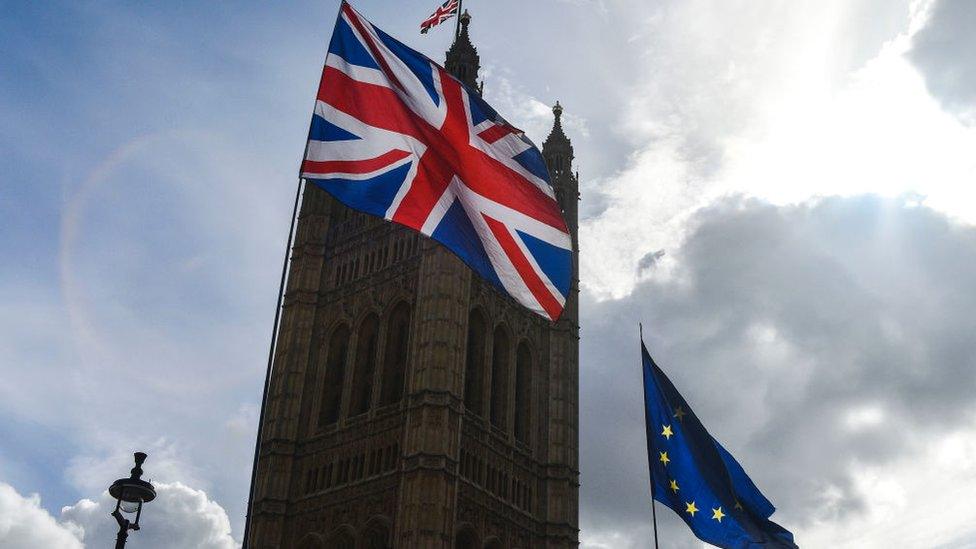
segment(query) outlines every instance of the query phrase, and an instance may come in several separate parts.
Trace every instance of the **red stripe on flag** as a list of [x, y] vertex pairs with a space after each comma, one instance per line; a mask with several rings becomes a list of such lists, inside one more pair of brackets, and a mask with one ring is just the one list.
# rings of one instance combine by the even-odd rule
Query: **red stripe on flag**
[[374, 58], [379, 64], [385, 74], [390, 80], [393, 85], [402, 90], [406, 91], [404, 87], [398, 80], [389, 66], [385, 58], [381, 53], [378, 46], [375, 43], [371, 35], [367, 33], [362, 21], [359, 19], [358, 15], [347, 2], [343, 2], [342, 9], [356, 28], [370, 50]]
[[523, 253], [506, 226], [502, 223], [486, 215], [482, 214], [492, 232], [513, 264], [530, 291], [545, 311], [551, 320], [558, 320], [563, 308], [551, 293]]
[[498, 124], [493, 125], [477, 135], [485, 141], [492, 144], [498, 140], [514, 132], [512, 129], [506, 126]]
[[303, 164], [303, 173], [320, 174], [336, 173], [357, 174], [363, 174], [372, 172], [386, 167], [393, 163], [410, 156], [410, 153], [402, 150], [392, 150], [378, 157], [366, 160], [342, 161], [317, 161], [305, 160]]
[[317, 98], [321, 101], [336, 108], [368, 125], [421, 139], [424, 134], [417, 130], [419, 125], [428, 125], [411, 113], [393, 90], [387, 87], [355, 80], [341, 71], [331, 67], [326, 67]]

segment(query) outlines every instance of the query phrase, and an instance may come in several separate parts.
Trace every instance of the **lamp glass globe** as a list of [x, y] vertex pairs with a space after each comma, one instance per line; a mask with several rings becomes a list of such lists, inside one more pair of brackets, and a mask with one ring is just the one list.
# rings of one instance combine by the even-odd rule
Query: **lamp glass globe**
[[120, 507], [123, 512], [129, 514], [135, 513], [139, 507], [139, 501], [128, 501], [122, 500]]

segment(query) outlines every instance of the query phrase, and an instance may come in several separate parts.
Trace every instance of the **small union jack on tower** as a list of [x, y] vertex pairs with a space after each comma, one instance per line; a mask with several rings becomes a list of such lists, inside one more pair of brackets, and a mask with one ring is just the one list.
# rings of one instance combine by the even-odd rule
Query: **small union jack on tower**
[[434, 26], [438, 25], [451, 18], [457, 15], [460, 9], [460, 0], [447, 0], [440, 6], [426, 19], [421, 24], [421, 33], [425, 34]]
[[344, 1], [332, 37], [318, 94], [302, 171], [303, 178], [321, 187], [349, 207], [410, 227], [441, 243], [492, 284], [528, 308], [553, 321], [559, 318], [569, 293], [572, 276], [572, 247], [570, 235], [549, 182], [549, 176], [540, 152], [523, 133], [503, 120], [475, 91], [469, 89], [434, 62], [375, 27]]

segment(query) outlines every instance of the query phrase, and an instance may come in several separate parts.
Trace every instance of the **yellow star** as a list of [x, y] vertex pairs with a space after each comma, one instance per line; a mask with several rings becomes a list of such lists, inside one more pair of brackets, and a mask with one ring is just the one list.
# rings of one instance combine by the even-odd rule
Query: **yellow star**
[[668, 458], [667, 452], [660, 452], [660, 457], [659, 459], [666, 467], [667, 463], [671, 460]]
[[737, 510], [743, 510], [743, 507], [740, 502], [736, 499], [734, 508]]
[[679, 421], [683, 421], [683, 416], [687, 415], [682, 406], [677, 407], [677, 408], [674, 413], [674, 417], [678, 419]]
[[722, 511], [721, 505], [720, 507], [716, 509], [712, 509], [713, 513], [713, 517], [711, 517], [721, 523], [721, 520], [725, 515]]
[[670, 482], [670, 488], [675, 494], [678, 490], [679, 492], [679, 487], [676, 481], [677, 480], [672, 479]]
[[695, 514], [698, 510], [696, 506], [694, 501], [693, 501], [689, 503], [686, 503], [686, 512], [690, 514], [694, 517]]
[[673, 432], [671, 426], [669, 425], [663, 425], [663, 430], [661, 434], [662, 434], [668, 441], [672, 435], [673, 437]]

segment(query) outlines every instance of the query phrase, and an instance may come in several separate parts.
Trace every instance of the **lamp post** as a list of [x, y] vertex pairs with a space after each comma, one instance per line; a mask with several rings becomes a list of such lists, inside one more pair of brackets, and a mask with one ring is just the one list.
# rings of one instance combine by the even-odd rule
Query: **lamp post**
[[[118, 500], [115, 510], [111, 514], [116, 520], [119, 525], [115, 549], [123, 549], [130, 530], [139, 530], [139, 524], [143, 503], [152, 501], [156, 496], [153, 486], [148, 482], [141, 479], [143, 472], [141, 466], [148, 454], [137, 451], [134, 455], [135, 466], [131, 471], [131, 477], [116, 480], [109, 488], [110, 495]], [[135, 513], [135, 519], [132, 523], [122, 513], [130, 515]]]

